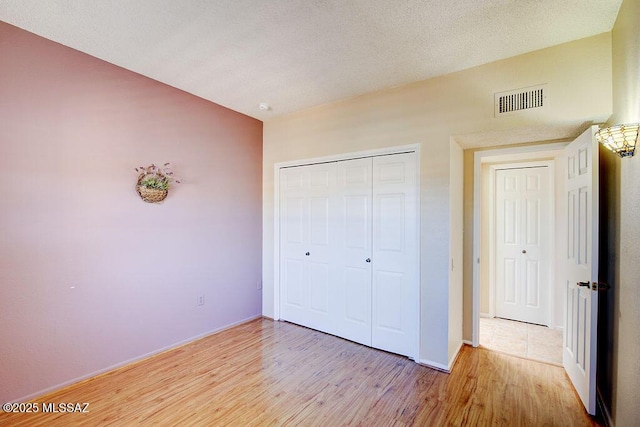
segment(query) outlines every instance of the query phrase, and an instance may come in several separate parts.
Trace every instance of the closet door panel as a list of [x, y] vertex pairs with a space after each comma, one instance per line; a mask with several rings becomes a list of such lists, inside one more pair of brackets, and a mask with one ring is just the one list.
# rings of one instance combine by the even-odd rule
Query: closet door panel
[[404, 242], [405, 224], [405, 194], [401, 193], [395, 193], [391, 194], [377, 194], [376, 224], [378, 228], [376, 247], [380, 251], [384, 251], [388, 253], [394, 252], [399, 254], [401, 262], [405, 246]]
[[285, 244], [290, 245], [299, 244], [303, 244], [304, 238], [303, 222], [305, 218], [305, 200], [301, 197], [287, 197], [283, 202], [283, 216], [287, 218], [286, 233], [283, 234], [285, 238]]
[[281, 290], [280, 297], [281, 313], [283, 318], [302, 325], [306, 322], [304, 314], [307, 304], [306, 273], [306, 269], [304, 256], [306, 232], [307, 203], [305, 195], [305, 188], [308, 184], [308, 175], [300, 168], [292, 168], [281, 171], [280, 178], [281, 191], [280, 204], [280, 217], [281, 237], [280, 242], [282, 249], [280, 257]]
[[334, 209], [335, 173], [336, 169], [335, 164], [320, 164], [283, 169], [280, 173], [281, 186], [280, 199], [281, 260], [280, 264], [281, 274], [280, 311], [282, 319], [333, 334], [329, 288], [332, 278], [332, 246], [331, 210]]
[[331, 218], [335, 209], [336, 163], [330, 163], [306, 166], [309, 171], [309, 187], [306, 191], [308, 207], [308, 235], [305, 247], [305, 258], [308, 275], [307, 287], [308, 291], [308, 301], [307, 326], [329, 333], [334, 333], [332, 313], [329, 290], [334, 268], [333, 254], [335, 241]]
[[284, 274], [285, 282], [288, 286], [284, 290], [284, 294], [285, 296], [284, 301], [287, 307], [290, 306], [302, 309], [304, 308], [304, 268], [302, 260], [291, 259], [287, 259], [284, 264]]
[[373, 158], [373, 240], [372, 263], [373, 272], [372, 293], [372, 345], [377, 348], [405, 355], [417, 355], [417, 334], [419, 318], [419, 285], [416, 270], [418, 237], [417, 232], [417, 184], [415, 155], [411, 153]]
[[329, 298], [328, 294], [329, 278], [329, 264], [325, 263], [309, 262], [310, 280], [310, 309], [320, 314], [329, 315]]
[[368, 268], [348, 267], [344, 268], [345, 281], [342, 285], [345, 287], [341, 291], [344, 299], [340, 305], [342, 317], [339, 321], [345, 321], [361, 325], [363, 328], [362, 332], [363, 340], [370, 344], [370, 315], [371, 317], [370, 306], [366, 305], [367, 297], [371, 292], [370, 277], [370, 272]]
[[378, 328], [394, 333], [402, 333], [403, 323], [403, 305], [404, 297], [403, 293], [406, 287], [403, 283], [405, 279], [405, 275], [395, 272], [377, 270], [376, 273], [376, 289], [375, 293], [376, 297], [375, 305], [377, 308], [377, 320], [376, 324]]
[[335, 329], [337, 335], [366, 345], [371, 345], [371, 263], [366, 261], [371, 258], [372, 196], [372, 158], [341, 161], [337, 163], [337, 209], [334, 216], [337, 233], [337, 244], [335, 254], [335, 264], [337, 268], [337, 281], [333, 284], [332, 301], [336, 306]]

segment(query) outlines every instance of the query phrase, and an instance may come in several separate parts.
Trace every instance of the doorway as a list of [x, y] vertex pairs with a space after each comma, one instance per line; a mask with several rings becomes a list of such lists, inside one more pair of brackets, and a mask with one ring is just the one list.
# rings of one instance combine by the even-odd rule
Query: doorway
[[562, 361], [562, 331], [550, 327], [554, 302], [552, 266], [554, 201], [554, 161], [534, 161], [520, 163], [486, 163], [483, 168], [488, 169], [489, 179], [483, 183], [489, 188], [484, 193], [486, 202], [482, 224], [489, 244], [488, 275], [484, 274], [481, 283], [481, 293], [480, 346], [496, 351], [520, 357], [561, 365]]
[[[588, 413], [594, 415], [596, 411], [596, 392], [595, 369], [597, 360], [596, 341], [598, 306], [598, 209], [599, 147], [595, 135], [598, 126], [589, 126], [580, 136], [559, 149], [551, 158], [557, 160], [557, 183], [555, 187], [556, 209], [554, 213], [555, 253], [551, 258], [557, 260], [558, 268], [554, 268], [554, 287], [556, 302], [556, 309], [550, 324], [558, 329], [566, 328], [564, 332], [562, 365]], [[494, 153], [484, 152], [474, 154], [474, 256], [478, 258], [473, 268], [473, 346], [479, 346], [480, 286], [482, 243], [480, 223], [482, 204], [487, 202], [481, 196], [481, 164], [487, 161], [500, 150], [492, 150]], [[544, 145], [521, 149], [513, 148], [510, 154], [517, 157], [527, 152], [538, 160], [541, 151], [551, 146]]]
[[[554, 220], [560, 216], [556, 211], [562, 208], [561, 203], [557, 203], [558, 192], [555, 183], [562, 172], [562, 165], [554, 160], [563, 154], [564, 143], [537, 146], [517, 147], [476, 152], [474, 162], [474, 259], [473, 310], [473, 346], [483, 345], [488, 348], [522, 357], [553, 363], [561, 363], [562, 331], [562, 292], [551, 285], [556, 279], [554, 259], [554, 250], [559, 250], [552, 240], [560, 225]], [[547, 217], [539, 217], [548, 227], [549, 240], [544, 248], [519, 247], [516, 243], [520, 244], [533, 236], [531, 232], [539, 237], [538, 231], [524, 224], [524, 231], [505, 230], [505, 213], [496, 211], [496, 175], [498, 170], [505, 170], [547, 167], [549, 172], [550, 212]], [[511, 215], [514, 226], [530, 213], [539, 214], [542, 206], [522, 198], [509, 198], [510, 210], [506, 214]], [[518, 241], [514, 240], [511, 255], [498, 247], [496, 235], [502, 233], [502, 239], [516, 235], [504, 236], [505, 232], [525, 233]], [[496, 299], [498, 293], [501, 300], [511, 301], [514, 305], [510, 313], [504, 313]], [[510, 183], [502, 181], [502, 185], [528, 186], [525, 172], [523, 178], [510, 178]], [[522, 307], [537, 306], [537, 317], [521, 317]], [[535, 251], [544, 252], [548, 257], [547, 265], [542, 267], [533, 255]], [[508, 262], [496, 263], [496, 252], [507, 258]], [[500, 216], [501, 230], [495, 230], [496, 216]], [[511, 279], [505, 289], [505, 271], [510, 274]], [[527, 288], [526, 281], [540, 285]], [[529, 188], [538, 179], [530, 179]], [[517, 287], [518, 280], [526, 286]], [[506, 317], [517, 320], [506, 320], [499, 317]], [[501, 281], [501, 290], [496, 284]], [[520, 175], [518, 171], [510, 175]], [[522, 180], [522, 184], [517, 183], [518, 179]]]

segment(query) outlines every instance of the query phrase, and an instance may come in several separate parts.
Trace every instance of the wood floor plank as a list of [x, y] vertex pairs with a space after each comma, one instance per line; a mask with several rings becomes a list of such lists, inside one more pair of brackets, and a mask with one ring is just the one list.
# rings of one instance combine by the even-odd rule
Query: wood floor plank
[[562, 368], [477, 348], [463, 347], [452, 373], [446, 374], [417, 364], [405, 358], [291, 324], [264, 319], [258, 319], [35, 399], [36, 403], [89, 402], [89, 413], [0, 414], [0, 425], [23, 426], [69, 426], [80, 425], [103, 426], [154, 425], [209, 426], [336, 426], [344, 425], [377, 426], [532, 426], [586, 426], [599, 425], [583, 409]]

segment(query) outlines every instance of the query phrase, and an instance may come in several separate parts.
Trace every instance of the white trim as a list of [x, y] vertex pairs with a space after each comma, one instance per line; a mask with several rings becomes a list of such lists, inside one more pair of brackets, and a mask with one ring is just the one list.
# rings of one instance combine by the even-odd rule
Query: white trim
[[411, 359], [418, 362], [420, 356], [421, 340], [422, 335], [421, 330], [422, 321], [421, 316], [422, 286], [422, 279], [421, 275], [422, 271], [421, 264], [421, 181], [421, 151], [420, 153], [421, 145], [419, 144], [411, 145], [415, 154], [416, 168], [416, 184], [415, 189], [416, 205], [416, 251], [415, 268], [417, 269], [416, 274], [416, 279], [418, 283], [418, 297], [415, 303], [416, 305], [418, 324], [415, 333], [416, 335], [414, 353]]
[[496, 231], [495, 226], [495, 169], [491, 166], [489, 173], [489, 231], [488, 235], [489, 237], [489, 258], [488, 262], [489, 270], [489, 314], [491, 318], [495, 318], [495, 285], [494, 287], [495, 279], [495, 235]]
[[[474, 152], [474, 182], [473, 205], [473, 256], [472, 260], [473, 266], [472, 315], [472, 343], [473, 347], [479, 347], [479, 316], [480, 310], [479, 277], [480, 237], [481, 193], [481, 164], [492, 159], [498, 160], [499, 156], [518, 156], [524, 158], [529, 158], [542, 157], [545, 153], [558, 151], [562, 151], [569, 141], [565, 142], [504, 148], [480, 151]], [[555, 155], [550, 155], [547, 157], [552, 157]]]
[[489, 313], [484, 313], [482, 312], [478, 315], [480, 315], [480, 318], [494, 318], [495, 316]]
[[450, 372], [457, 359], [459, 355], [461, 349], [463, 345], [463, 342], [461, 341], [454, 352], [453, 352], [452, 356], [449, 360], [448, 365], [448, 369]]
[[[496, 235], [495, 222], [495, 205], [496, 201], [495, 186], [495, 176], [497, 170], [526, 168], [537, 167], [548, 167], [549, 191], [549, 202], [550, 218], [554, 218], [555, 206], [555, 160], [546, 160], [542, 161], [534, 160], [525, 162], [510, 163], [491, 165], [489, 171], [489, 230], [488, 234], [489, 240], [489, 259], [487, 263], [489, 270], [489, 313], [490, 317], [495, 317], [495, 294], [496, 290], [495, 283], [496, 244], [495, 239]], [[553, 221], [549, 232], [550, 238], [548, 243], [549, 255], [549, 268], [547, 280], [548, 305], [546, 317], [547, 327], [552, 327], [556, 320], [554, 315], [555, 299], [554, 283], [555, 271], [555, 221]]]
[[14, 400], [14, 402], [26, 402], [79, 382], [108, 372], [159, 354], [182, 346], [206, 337], [226, 330], [254, 320], [263, 317], [261, 314], [258, 314], [218, 328], [197, 335], [163, 347], [144, 354], [106, 367], [81, 376], [38, 391]]
[[280, 171], [283, 168], [329, 162], [334, 162], [354, 159], [415, 152], [416, 164], [416, 230], [417, 238], [415, 267], [417, 268], [416, 276], [418, 283], [418, 296], [417, 301], [418, 325], [416, 329], [415, 346], [414, 353], [408, 357], [418, 362], [420, 353], [421, 321], [421, 248], [421, 174], [420, 169], [421, 147], [420, 143], [377, 149], [312, 158], [274, 163], [274, 273], [273, 290], [274, 320], [280, 320], [280, 226], [279, 222], [280, 216], [280, 199], [279, 195]]
[[274, 168], [279, 178], [279, 169], [287, 167], [298, 166], [321, 163], [342, 161], [347, 160], [380, 156], [413, 152], [420, 153], [420, 144], [409, 144], [405, 145], [392, 147], [354, 152], [304, 159], [300, 159], [275, 163]]
[[280, 169], [284, 166], [280, 166], [280, 162], [274, 165], [274, 249], [273, 270], [274, 274], [273, 289], [273, 298], [274, 302], [273, 313], [273, 320], [280, 320], [280, 237], [280, 199], [279, 195], [280, 189]]
[[420, 359], [418, 363], [425, 366], [447, 373], [451, 373], [452, 368], [456, 361], [460, 353], [460, 351], [463, 345], [471, 345], [471, 342], [462, 340], [459, 344], [449, 361], [447, 365], [445, 365], [425, 359]]
[[425, 359], [420, 359], [418, 363], [421, 365], [434, 369], [447, 373], [451, 372], [449, 367], [445, 365]]

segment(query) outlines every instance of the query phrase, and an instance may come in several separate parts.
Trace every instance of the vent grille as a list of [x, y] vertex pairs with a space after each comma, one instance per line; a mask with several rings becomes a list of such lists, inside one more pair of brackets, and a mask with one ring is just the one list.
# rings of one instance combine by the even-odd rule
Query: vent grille
[[498, 93], [494, 94], [495, 104], [495, 117], [507, 114], [527, 110], [543, 108], [547, 102], [547, 85], [545, 84], [526, 88]]

